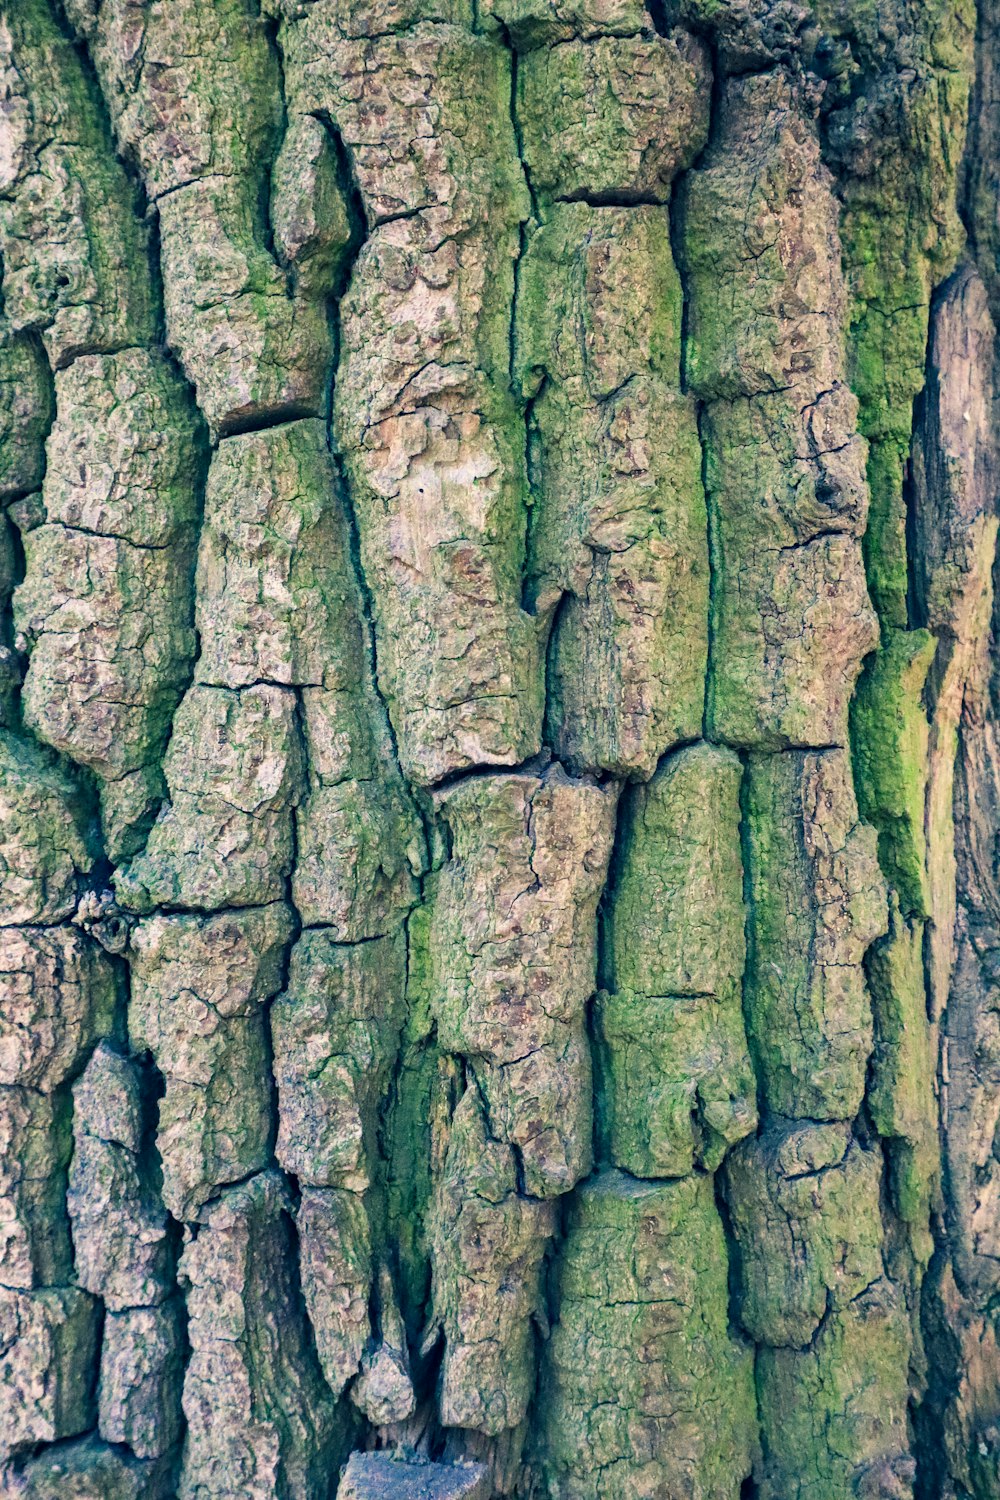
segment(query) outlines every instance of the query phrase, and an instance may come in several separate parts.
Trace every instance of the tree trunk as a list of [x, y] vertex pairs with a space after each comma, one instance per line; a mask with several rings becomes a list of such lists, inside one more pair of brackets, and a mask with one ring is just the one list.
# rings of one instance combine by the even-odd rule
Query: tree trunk
[[134, 0], [4, 0], [0, 5], [0, 1436], [0, 1494], [25, 1500], [490, 1500], [1000, 1500], [1000, 706], [994, 321], [1000, 314], [1000, 0], [879, 0]]

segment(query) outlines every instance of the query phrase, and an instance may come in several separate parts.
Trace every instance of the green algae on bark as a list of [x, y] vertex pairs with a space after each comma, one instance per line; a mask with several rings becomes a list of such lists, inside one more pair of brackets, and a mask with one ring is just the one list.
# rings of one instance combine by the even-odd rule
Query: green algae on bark
[[541, 1383], [540, 1456], [548, 1494], [586, 1500], [590, 1497], [664, 1494], [681, 1485], [698, 1497], [734, 1493], [749, 1472], [757, 1440], [751, 1350], [729, 1332], [725, 1239], [708, 1178], [700, 1174], [671, 1182], [640, 1182], [614, 1171], [594, 1177], [573, 1200], [557, 1285], [558, 1319], [547, 1347]]

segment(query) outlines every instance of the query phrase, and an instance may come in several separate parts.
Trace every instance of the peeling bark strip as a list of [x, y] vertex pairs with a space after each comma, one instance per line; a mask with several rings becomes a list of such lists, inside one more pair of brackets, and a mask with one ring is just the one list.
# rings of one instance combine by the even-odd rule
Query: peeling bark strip
[[0, 0], [0, 1496], [30, 1500], [1000, 1500], [1000, 726], [996, 323], [1000, 318], [1000, 12], [995, 1], [887, 0], [879, 6], [782, 0]]

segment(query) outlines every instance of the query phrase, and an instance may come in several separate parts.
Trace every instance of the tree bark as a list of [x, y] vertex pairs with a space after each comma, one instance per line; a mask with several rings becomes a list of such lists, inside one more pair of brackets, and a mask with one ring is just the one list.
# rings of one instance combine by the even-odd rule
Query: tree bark
[[1000, 314], [1000, 5], [949, 0], [1, 0], [0, 57], [0, 1495], [31, 1500], [1000, 1500], [1000, 635], [995, 326]]

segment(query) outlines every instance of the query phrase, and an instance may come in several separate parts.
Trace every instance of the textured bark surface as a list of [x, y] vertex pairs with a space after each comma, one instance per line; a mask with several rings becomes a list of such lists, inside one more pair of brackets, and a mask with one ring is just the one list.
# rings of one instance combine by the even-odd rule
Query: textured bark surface
[[1000, 725], [996, 322], [1000, 319], [1000, 6], [965, 0], [0, 0], [0, 1495], [30, 1500], [1000, 1500]]

